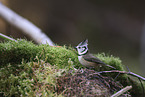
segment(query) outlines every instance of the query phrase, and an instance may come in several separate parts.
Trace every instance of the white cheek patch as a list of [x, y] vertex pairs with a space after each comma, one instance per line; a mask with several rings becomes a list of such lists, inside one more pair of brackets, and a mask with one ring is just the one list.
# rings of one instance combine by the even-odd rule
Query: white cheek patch
[[84, 52], [85, 50], [85, 48], [82, 48], [81, 52]]
[[82, 48], [78, 50], [79, 55], [83, 55], [83, 54], [87, 53], [88, 49], [87, 47], [80, 47]]

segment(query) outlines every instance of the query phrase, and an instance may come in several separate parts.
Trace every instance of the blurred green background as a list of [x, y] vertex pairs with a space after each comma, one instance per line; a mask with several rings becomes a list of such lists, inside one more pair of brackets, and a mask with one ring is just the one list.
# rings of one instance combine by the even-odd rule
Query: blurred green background
[[[3, 3], [16, 12], [20, 15], [26, 18], [32, 22], [44, 31], [52, 40], [54, 42], [60, 45], [69, 45], [76, 46], [80, 42], [86, 38], [88, 38], [89, 42], [89, 48], [92, 53], [100, 53], [105, 52], [106, 54], [113, 55], [120, 58], [122, 60], [123, 64], [129, 67], [131, 71], [145, 76], [145, 64], [140, 62], [141, 48], [141, 41], [143, 33], [143, 28], [145, 16], [145, 1], [141, 0], [140, 1], [130, 0], [110, 0], [112, 1], [104, 0], [0, 0]], [[7, 35], [11, 36], [15, 38], [26, 38], [31, 41], [28, 36], [21, 33], [21, 31], [17, 29], [10, 25], [0, 18], [0, 31]]]

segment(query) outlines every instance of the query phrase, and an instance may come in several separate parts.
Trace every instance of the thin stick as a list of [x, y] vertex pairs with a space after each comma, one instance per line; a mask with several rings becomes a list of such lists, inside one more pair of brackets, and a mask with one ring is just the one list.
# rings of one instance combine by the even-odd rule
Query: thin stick
[[132, 86], [126, 86], [126, 87], [122, 89], [116, 93], [111, 96], [112, 97], [117, 97], [121, 95], [122, 94], [123, 94], [132, 88]]
[[120, 71], [116, 70], [113, 70], [109, 71], [102, 71], [97, 73], [115, 73], [113, 72], [126, 74], [142, 79], [141, 80], [145, 81], [145, 78], [132, 72]]
[[5, 40], [12, 41], [16, 41], [16, 40], [5, 35], [1, 33], [0, 34], [0, 38], [7, 39]]

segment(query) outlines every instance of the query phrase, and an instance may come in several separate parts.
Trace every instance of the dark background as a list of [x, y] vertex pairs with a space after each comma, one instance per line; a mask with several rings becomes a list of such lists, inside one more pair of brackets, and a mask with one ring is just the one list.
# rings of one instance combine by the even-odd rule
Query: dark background
[[[142, 33], [144, 23], [145, 15], [144, 17], [145, 11], [145, 1], [143, 0], [136, 1], [136, 0], [98, 0], [4, 0], [0, 0], [3, 3], [16, 12], [20, 15], [26, 18], [32, 22], [44, 31], [52, 40], [54, 42], [60, 45], [69, 45], [76, 46], [80, 42], [86, 38], [88, 38], [89, 42], [89, 48], [92, 53], [100, 53], [105, 52], [106, 54], [113, 55], [120, 58], [122, 60], [123, 64], [128, 66], [132, 72], [141, 74], [145, 76], [144, 67], [144, 63], [140, 64], [141, 46], [141, 40], [143, 32]], [[27, 36], [22, 34], [20, 30], [18, 30], [11, 25], [10, 25], [0, 18], [0, 31], [15, 38], [30, 38]]]

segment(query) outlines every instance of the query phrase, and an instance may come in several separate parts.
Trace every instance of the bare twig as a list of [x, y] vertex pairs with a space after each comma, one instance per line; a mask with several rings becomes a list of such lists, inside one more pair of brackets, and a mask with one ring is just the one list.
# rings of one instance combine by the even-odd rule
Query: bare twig
[[0, 34], [0, 38], [1, 38], [11, 41], [16, 41], [16, 40], [5, 35], [1, 33]]
[[120, 71], [116, 70], [113, 70], [109, 71], [102, 71], [97, 73], [115, 73], [113, 72], [126, 74], [142, 79], [141, 80], [145, 81], [145, 78], [132, 72]]
[[126, 86], [126, 87], [122, 89], [116, 93], [111, 96], [112, 97], [117, 97], [121, 95], [122, 94], [123, 94], [132, 88], [132, 86]]
[[20, 16], [14, 12], [13, 11], [2, 4], [0, 2], [0, 17], [1, 17], [6, 21], [17, 28], [21, 30], [25, 34], [29, 36], [36, 42], [39, 44], [44, 44], [48, 43], [49, 45], [54, 46], [54, 44], [51, 40], [46, 34], [42, 32], [40, 28], [36, 27], [36, 26], [26, 19]]

